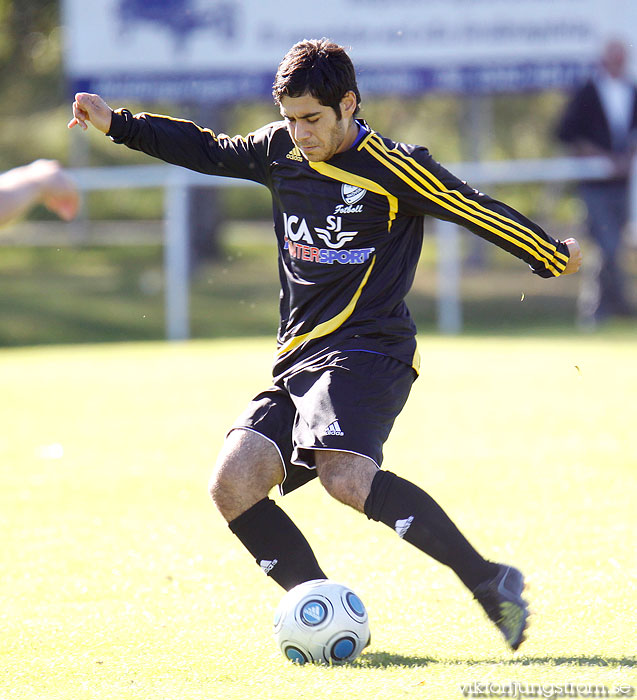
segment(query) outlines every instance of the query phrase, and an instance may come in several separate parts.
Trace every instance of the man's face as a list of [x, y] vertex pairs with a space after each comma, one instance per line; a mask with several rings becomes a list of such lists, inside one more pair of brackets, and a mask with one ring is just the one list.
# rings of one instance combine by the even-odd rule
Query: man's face
[[627, 50], [624, 44], [618, 41], [612, 41], [607, 44], [604, 50], [602, 58], [602, 64], [610, 76], [614, 78], [622, 78], [626, 72], [627, 54]]
[[328, 160], [334, 155], [349, 147], [353, 141], [352, 134], [356, 135], [357, 131], [352, 118], [356, 103], [353, 93], [348, 93], [341, 102], [341, 120], [337, 119], [336, 113], [332, 107], [321, 105], [316, 98], [308, 94], [298, 97], [283, 96], [280, 106], [280, 112], [287, 125], [292, 140], [308, 161], [319, 162]]

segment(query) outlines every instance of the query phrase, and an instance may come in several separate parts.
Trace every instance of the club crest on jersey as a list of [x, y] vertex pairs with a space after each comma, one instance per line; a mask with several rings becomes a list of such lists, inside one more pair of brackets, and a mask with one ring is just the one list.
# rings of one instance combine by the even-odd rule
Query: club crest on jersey
[[366, 190], [360, 187], [355, 186], [345, 183], [343, 183], [341, 187], [341, 193], [343, 200], [345, 204], [350, 205], [354, 204], [363, 198], [366, 194]]
[[363, 210], [363, 204], [355, 204], [364, 197], [367, 191], [365, 189], [345, 183], [341, 184], [341, 195], [345, 204], [339, 204], [335, 206], [334, 214], [346, 214], [361, 213]]

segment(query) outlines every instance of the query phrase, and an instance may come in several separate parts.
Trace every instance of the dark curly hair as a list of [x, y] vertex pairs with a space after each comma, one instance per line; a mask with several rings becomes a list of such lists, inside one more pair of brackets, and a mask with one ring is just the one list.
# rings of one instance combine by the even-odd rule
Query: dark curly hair
[[283, 97], [298, 97], [309, 94], [317, 99], [321, 105], [332, 107], [336, 113], [337, 119], [341, 119], [340, 101], [348, 91], [354, 92], [357, 102], [355, 113], [359, 110], [361, 98], [357, 85], [355, 70], [351, 60], [343, 47], [336, 44], [325, 38], [310, 40], [304, 40], [292, 46], [279, 65], [273, 85], [273, 97], [279, 106]]

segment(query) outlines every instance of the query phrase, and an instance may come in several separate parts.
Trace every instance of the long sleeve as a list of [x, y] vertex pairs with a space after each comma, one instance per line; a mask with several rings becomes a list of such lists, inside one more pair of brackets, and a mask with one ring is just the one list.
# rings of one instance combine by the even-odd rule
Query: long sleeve
[[400, 213], [412, 216], [430, 215], [462, 226], [528, 263], [535, 274], [546, 278], [557, 276], [563, 272], [569, 257], [568, 249], [565, 244], [552, 238], [539, 226], [513, 208], [474, 189], [448, 171], [432, 158], [426, 148], [397, 144], [373, 134], [367, 141], [364, 147], [386, 170], [386, 188], [396, 196]]
[[108, 136], [115, 142], [170, 163], [203, 173], [251, 180], [263, 184], [268, 183], [267, 155], [269, 131], [267, 126], [245, 137], [241, 136], [230, 137], [223, 134], [216, 134], [209, 129], [200, 127], [191, 121], [177, 119], [166, 116], [144, 113], [133, 116], [126, 108], [114, 112]]

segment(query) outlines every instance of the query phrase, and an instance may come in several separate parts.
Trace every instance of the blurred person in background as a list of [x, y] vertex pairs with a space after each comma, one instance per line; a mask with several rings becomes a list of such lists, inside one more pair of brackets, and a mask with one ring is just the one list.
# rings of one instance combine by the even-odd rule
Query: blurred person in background
[[578, 306], [579, 320], [584, 326], [593, 326], [613, 316], [633, 317], [637, 315], [629, 296], [626, 277], [622, 267], [622, 237], [627, 225], [629, 208], [629, 177], [637, 143], [637, 87], [629, 79], [627, 73], [627, 48], [622, 42], [615, 40], [606, 43], [596, 73], [572, 95], [558, 125], [557, 136], [577, 156], [604, 156], [612, 163], [612, 174], [608, 180], [583, 180], [579, 186], [580, 195], [586, 206], [588, 232], [600, 252], [590, 288], [583, 287]]
[[17, 167], [0, 174], [0, 225], [4, 225], [25, 213], [35, 205], [42, 204], [61, 218], [68, 221], [75, 217], [79, 209], [80, 197], [76, 183], [57, 161], [40, 159], [29, 164]]

